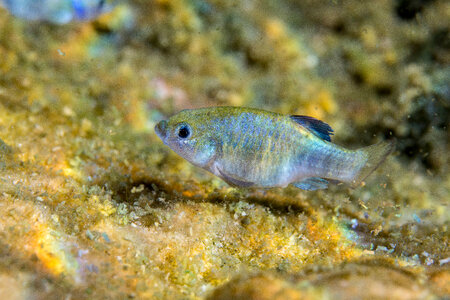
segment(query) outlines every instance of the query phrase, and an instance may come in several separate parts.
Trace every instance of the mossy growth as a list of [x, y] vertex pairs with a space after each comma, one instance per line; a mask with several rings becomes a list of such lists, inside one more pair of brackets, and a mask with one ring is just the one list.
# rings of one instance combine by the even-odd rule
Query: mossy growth
[[[0, 8], [0, 265], [0, 290], [24, 299], [31, 297], [57, 299], [135, 298], [192, 299], [211, 297], [270, 297], [319, 299], [325, 296], [342, 299], [362, 295], [415, 295], [448, 297], [448, 200], [450, 185], [448, 177], [448, 109], [447, 72], [440, 67], [449, 61], [442, 47], [429, 47], [444, 29], [446, 1], [430, 1], [421, 10], [419, 23], [398, 19], [391, 1], [364, 3], [357, 1], [300, 2], [296, 1], [134, 1], [128, 4], [135, 17], [133, 26], [120, 26], [121, 9], [97, 21], [59, 26], [43, 23], [38, 26], [13, 18]], [[334, 127], [336, 142], [355, 148], [395, 135], [399, 138], [399, 150], [362, 187], [352, 190], [342, 184], [323, 191], [305, 192], [295, 189], [239, 190], [194, 167], [165, 147], [152, 131], [155, 123], [180, 109], [221, 104], [260, 107], [284, 113], [302, 113], [319, 117]], [[264, 285], [262, 290], [255, 290], [255, 285]]]

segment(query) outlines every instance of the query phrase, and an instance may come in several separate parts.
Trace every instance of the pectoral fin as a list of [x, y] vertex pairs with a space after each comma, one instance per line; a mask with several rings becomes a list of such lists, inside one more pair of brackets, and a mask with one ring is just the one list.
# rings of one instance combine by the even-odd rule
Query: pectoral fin
[[221, 178], [231, 186], [238, 187], [250, 187], [254, 185], [254, 183], [252, 182], [244, 181], [240, 179], [238, 179], [223, 172], [222, 170], [218, 169], [217, 169], [219, 173]]
[[303, 180], [299, 182], [291, 183], [296, 187], [305, 190], [314, 191], [312, 190], [325, 189], [328, 187], [328, 181], [324, 179], [316, 177], [311, 177]]

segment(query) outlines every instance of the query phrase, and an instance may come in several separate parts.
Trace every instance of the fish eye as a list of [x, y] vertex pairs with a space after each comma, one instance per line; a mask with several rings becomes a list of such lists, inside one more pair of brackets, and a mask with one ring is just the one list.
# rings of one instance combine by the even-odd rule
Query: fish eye
[[188, 125], [184, 124], [180, 126], [178, 130], [178, 137], [185, 139], [189, 137], [191, 133], [190, 127]]

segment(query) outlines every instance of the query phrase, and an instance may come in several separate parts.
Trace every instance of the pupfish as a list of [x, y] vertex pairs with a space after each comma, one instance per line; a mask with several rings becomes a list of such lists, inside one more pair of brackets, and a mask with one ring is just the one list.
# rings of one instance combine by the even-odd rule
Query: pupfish
[[93, 19], [106, 12], [110, 11], [114, 7], [115, 1], [113, 0], [0, 0], [0, 6], [4, 7], [13, 15], [19, 18], [32, 21], [46, 21], [58, 24], [64, 24], [73, 21], [87, 21]]
[[264, 188], [294, 186], [304, 190], [326, 189], [329, 183], [344, 182], [356, 187], [379, 166], [394, 149], [394, 141], [386, 141], [356, 150], [347, 149], [331, 142], [332, 128], [327, 124], [312, 117], [299, 115], [284, 115], [259, 109], [235, 107], [211, 107], [181, 111], [167, 120], [160, 121], [155, 127], [155, 131], [164, 144], [191, 163], [208, 171], [219, 177], [232, 186], [243, 187], [260, 187]]

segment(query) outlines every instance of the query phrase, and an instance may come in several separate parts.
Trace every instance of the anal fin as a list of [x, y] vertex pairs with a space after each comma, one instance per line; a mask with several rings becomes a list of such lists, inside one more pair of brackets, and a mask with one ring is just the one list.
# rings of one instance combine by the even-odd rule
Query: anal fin
[[324, 179], [317, 177], [311, 177], [303, 180], [299, 182], [295, 182], [291, 184], [295, 186], [296, 187], [305, 190], [314, 191], [312, 190], [325, 189], [328, 187], [328, 181]]

